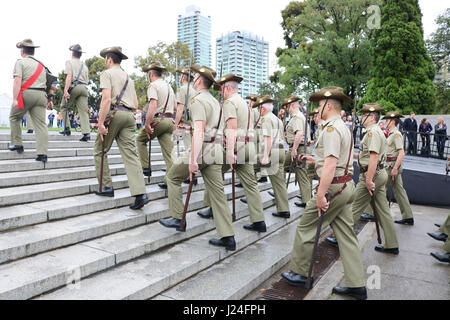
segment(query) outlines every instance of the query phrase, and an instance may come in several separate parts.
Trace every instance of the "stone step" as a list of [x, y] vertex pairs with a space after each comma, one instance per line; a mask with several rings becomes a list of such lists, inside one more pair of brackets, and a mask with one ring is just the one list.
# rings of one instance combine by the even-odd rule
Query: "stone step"
[[[40, 162], [33, 159], [1, 160], [0, 161], [0, 173], [10, 172], [14, 172], [49, 169], [66, 168], [80, 167], [93, 166], [95, 165], [93, 155], [88, 156], [68, 157], [58, 157], [54, 158], [50, 157], [46, 163]], [[118, 164], [123, 163], [122, 158], [120, 154], [114, 155], [108, 154], [108, 160], [109, 164]], [[161, 153], [152, 153], [152, 161], [159, 161], [164, 160]]]
[[[295, 237], [295, 233], [297, 228], [297, 220], [282, 228], [271, 235], [249, 246], [236, 254], [184, 281], [155, 297], [154, 300], [241, 300], [270, 277], [282, 267], [289, 262]], [[226, 285], [218, 286], [217, 283], [225, 283]]]
[[[83, 179], [70, 181], [70, 183], [66, 181], [31, 185], [4, 188], [0, 189], [0, 208], [2, 207], [47, 200], [64, 198], [79, 195], [91, 193], [97, 191], [99, 186], [97, 178], [92, 178], [90, 179]], [[128, 179], [126, 175], [116, 175], [112, 177], [114, 189], [128, 188]], [[156, 172], [152, 178], [151, 183], [161, 182], [165, 174], [164, 172]]]
[[[0, 188], [11, 187], [15, 187], [25, 185], [41, 184], [46, 183], [77, 180], [80, 179], [96, 178], [96, 171], [94, 166], [89, 167], [80, 167], [57, 169], [38, 170], [18, 172], [0, 173]], [[124, 164], [115, 164], [110, 166], [111, 175], [122, 175], [126, 174]], [[152, 171], [154, 172], [166, 167], [164, 161], [152, 161]]]
[[[145, 207], [140, 211], [134, 211], [127, 208], [118, 208], [75, 217], [59, 221], [49, 222], [5, 232], [0, 239], [0, 263], [11, 261], [42, 252], [84, 241], [128, 229], [132, 227], [150, 222], [146, 214], [148, 210], [152, 216], [157, 215], [156, 220], [161, 218], [161, 214], [167, 215], [168, 207], [167, 198], [163, 204], [155, 214], [153, 202]], [[149, 192], [152, 200], [164, 197], [164, 190], [158, 190], [158, 186], [151, 186]], [[203, 203], [203, 197], [198, 197], [197, 202], [192, 200], [191, 206], [194, 209], [201, 207]], [[224, 188], [227, 198], [231, 198], [231, 185]], [[204, 190], [203, 182], [193, 188], [194, 191]], [[270, 188], [270, 184], [260, 185], [260, 190], [266, 190]], [[242, 197], [244, 194], [244, 190], [236, 191], [236, 197]], [[187, 192], [187, 186], [184, 186], [182, 191]]]
[[[52, 251], [5, 264], [0, 265], [0, 299], [27, 299], [70, 283], [72, 279], [81, 279], [143, 255], [197, 235], [203, 230], [202, 225], [206, 225], [209, 231], [214, 229], [213, 221], [199, 218], [194, 211], [188, 213], [188, 224], [186, 233], [181, 233], [163, 227], [157, 222], [107, 236], [94, 240]], [[144, 207], [144, 214], [149, 221], [154, 220], [167, 215], [167, 199], [153, 201], [150, 209], [149, 206]], [[248, 214], [248, 210], [244, 204], [236, 202], [237, 217]], [[275, 201], [265, 192], [262, 196], [263, 205], [268, 208]], [[191, 201], [196, 203], [202, 199], [204, 193], [193, 193]], [[290, 193], [292, 197], [299, 192], [296, 187]], [[130, 215], [137, 215], [128, 209]]]
[[[75, 290], [66, 286], [61, 289], [39, 297], [39, 299], [56, 300], [74, 300], [78, 299], [89, 300], [105, 299], [110, 300], [128, 299], [135, 300], [149, 299], [156, 296], [171, 287], [208, 268], [221, 261], [229, 259], [251, 244], [269, 236], [289, 223], [299, 218], [303, 210], [293, 206], [293, 200], [291, 200], [291, 219], [278, 219], [271, 215], [272, 207], [265, 211], [267, 233], [258, 233], [242, 229], [244, 225], [249, 223], [249, 218], [244, 218], [233, 223], [237, 248], [237, 252], [230, 252], [222, 248], [209, 245], [208, 240], [217, 237], [215, 230], [209, 232], [153, 253], [139, 259], [129, 262], [88, 278], [81, 280]], [[224, 282], [215, 283], [216, 287], [223, 288], [219, 284]]]
[[[93, 148], [89, 148], [71, 149], [67, 148], [65, 149], [49, 149], [47, 154], [49, 158], [77, 157], [80, 156], [93, 156]], [[31, 159], [35, 159], [37, 155], [36, 150], [30, 149], [32, 150], [26, 150], [22, 153], [12, 152], [8, 150], [0, 150], [0, 160], [12, 160]], [[108, 155], [119, 155], [120, 153], [118, 147], [109, 149]]]
[[[90, 141], [86, 142], [75, 141], [71, 140], [65, 141], [48, 141], [48, 149], [55, 149], [78, 148], [94, 148], [95, 140], [91, 139]], [[23, 141], [23, 146], [25, 150], [32, 149], [36, 149], [36, 141]], [[0, 141], [0, 150], [7, 150], [10, 145], [10, 141]], [[157, 139], [152, 141], [152, 147], [159, 147], [159, 143]], [[115, 141], [112, 146], [117, 148], [117, 144]]]

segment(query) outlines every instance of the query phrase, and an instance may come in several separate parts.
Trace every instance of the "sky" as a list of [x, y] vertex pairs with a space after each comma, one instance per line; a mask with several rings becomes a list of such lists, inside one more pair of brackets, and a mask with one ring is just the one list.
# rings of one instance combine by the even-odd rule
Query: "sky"
[[[54, 0], [22, 0], [20, 1], [4, 1], [0, 13], [0, 27], [2, 31], [0, 49], [0, 94], [5, 93], [12, 97], [12, 71], [16, 60], [20, 58], [20, 50], [16, 48], [16, 43], [26, 38], [31, 38], [35, 44], [41, 46], [36, 51], [35, 57], [40, 60], [56, 75], [63, 70], [65, 61], [71, 59], [71, 53], [68, 49], [72, 44], [79, 43], [86, 52], [82, 58], [88, 58], [97, 55], [104, 48], [112, 46], [121, 46], [124, 53], [131, 59], [123, 61], [122, 65], [128, 73], [135, 72], [133, 56], [145, 55], [147, 48], [160, 40], [169, 43], [177, 41], [177, 16], [185, 12], [186, 6], [193, 5], [200, 7], [202, 14], [212, 16], [212, 60], [215, 64], [215, 40], [223, 34], [238, 30], [246, 30], [263, 37], [269, 44], [270, 75], [276, 68], [275, 49], [284, 47], [281, 12], [289, 4], [290, 0], [257, 1], [259, 0], [177, 0], [157, 1], [129, 0], [125, 2], [101, 0], [58, 1]], [[434, 20], [450, 6], [450, 0], [419, 0], [423, 16], [424, 33], [426, 39], [436, 28]]]

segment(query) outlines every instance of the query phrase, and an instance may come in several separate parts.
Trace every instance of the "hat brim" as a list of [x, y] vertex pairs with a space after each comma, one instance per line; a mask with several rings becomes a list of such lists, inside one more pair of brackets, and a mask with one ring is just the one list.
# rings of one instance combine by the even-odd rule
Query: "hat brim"
[[329, 96], [326, 96], [322, 93], [316, 93], [312, 94], [309, 100], [311, 102], [318, 102], [322, 100], [331, 99], [338, 100], [342, 102], [351, 102], [353, 101], [351, 98], [344, 94], [337, 94], [333, 93]]
[[75, 50], [71, 48], [68, 49], [73, 52], [86, 53], [86, 52], [78, 50]]
[[385, 116], [381, 119], [383, 120], [396, 119], [404, 118], [404, 117], [403, 115], [399, 115], [394, 117]]
[[100, 53], [100, 56], [104, 58], [105, 58], [108, 53], [114, 53], [118, 55], [123, 59], [121, 60], [127, 60], [128, 58], [127, 56], [119, 51], [113, 50], [107, 50], [103, 49]]
[[211, 81], [212, 81], [215, 90], [217, 91], [216, 86], [217, 82], [216, 84], [215, 78], [211, 71], [207, 69], [204, 69], [204, 67], [195, 65], [193, 66], [191, 66], [192, 71], [193, 71], [196, 73], [198, 73], [205, 77]]
[[253, 106], [253, 108], [255, 108], [263, 105], [267, 103], [272, 103], [275, 101], [272, 99], [269, 99], [265, 100], [260, 103], [255, 103]]
[[20, 49], [25, 47], [32, 48], [40, 48], [40, 46], [32, 45], [24, 45], [22, 44], [24, 43], [20, 42], [16, 44], [16, 47]]
[[289, 102], [282, 104], [281, 107], [283, 107], [293, 103], [301, 100], [301, 99], [297, 97], [298, 98], [296, 98]]
[[145, 72], [149, 72], [151, 70], [157, 70], [163, 72], [167, 70], [166, 68], [152, 67], [144, 66], [146, 67], [143, 67], [142, 71]]

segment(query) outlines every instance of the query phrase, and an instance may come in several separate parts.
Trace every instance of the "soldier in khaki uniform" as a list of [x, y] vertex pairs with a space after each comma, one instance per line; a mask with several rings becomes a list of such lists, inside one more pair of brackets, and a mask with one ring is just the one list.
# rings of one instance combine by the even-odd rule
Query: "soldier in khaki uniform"
[[308, 171], [311, 171], [309, 164], [302, 168], [301, 164], [296, 164], [297, 154], [304, 154], [304, 144], [307, 143], [307, 151], [306, 155], [311, 155], [311, 149], [309, 146], [308, 137], [310, 134], [310, 129], [306, 134], [306, 139], [305, 136], [305, 124], [306, 120], [304, 115], [299, 110], [300, 106], [298, 102], [301, 99], [293, 95], [283, 100], [282, 108], [286, 106], [290, 116], [290, 120], [286, 127], [286, 134], [287, 142], [289, 146], [289, 150], [286, 154], [284, 166], [286, 171], [290, 171], [291, 162], [294, 161], [295, 174], [299, 187], [302, 199], [302, 203], [296, 202], [294, 203], [299, 207], [306, 207], [306, 203], [312, 198], [312, 179]]
[[[134, 113], [138, 106], [138, 102], [134, 85], [134, 83], [120, 66], [121, 61], [129, 58], [122, 53], [121, 47], [112, 47], [101, 50], [100, 55], [106, 59], [107, 70], [103, 71], [100, 76], [100, 88], [102, 91], [102, 99], [100, 104], [99, 121], [98, 119], [99, 131], [94, 148], [94, 156], [97, 178], [100, 181], [101, 174], [104, 188], [95, 193], [100, 196], [114, 197], [114, 191], [108, 163], [107, 154], [111, 147], [115, 139], [117, 143], [126, 169], [131, 196], [136, 197], [135, 202], [130, 208], [136, 210], [142, 208], [149, 200], [146, 194], [146, 190], [145, 183], [138, 157], [136, 152], [135, 139], [135, 133], [136, 127]], [[102, 142], [104, 139], [104, 161], [103, 172], [101, 172]], [[105, 119], [111, 119], [108, 127], [105, 126]]]
[[[189, 68], [185, 67], [175, 71], [181, 74], [181, 79], [180, 81], [181, 85], [177, 92], [176, 97], [177, 103], [175, 123], [175, 130], [174, 134], [177, 138], [180, 135], [178, 131], [192, 125], [189, 119], [190, 108], [189, 103], [193, 98], [196, 92], [192, 84], [193, 76]], [[185, 149], [189, 149], [190, 147], [192, 137], [190, 133], [185, 130], [183, 137], [183, 141]], [[188, 93], [190, 95], [187, 97]], [[187, 108], [185, 111], [185, 106]], [[184, 105], [187, 103], [187, 106]]]
[[[264, 220], [263, 208], [256, 178], [254, 174], [253, 164], [256, 163], [256, 150], [254, 142], [253, 117], [250, 105], [249, 107], [238, 93], [238, 84], [244, 79], [233, 74], [227, 74], [217, 81], [217, 85], [216, 90], [220, 90], [221, 94], [225, 99], [223, 107], [223, 115], [226, 126], [226, 152], [225, 157], [227, 161], [222, 168], [222, 172], [226, 172], [230, 169], [230, 165], [234, 168], [243, 186], [246, 195], [246, 199], [251, 199], [248, 203], [251, 224], [242, 226], [248, 230], [262, 232], [266, 232], [266, 226]], [[213, 216], [212, 208], [197, 213], [204, 218], [209, 218]], [[209, 196], [208, 189], [205, 189], [204, 204], [209, 207]]]
[[298, 160], [300, 161], [306, 158], [308, 163], [315, 163], [315, 168], [320, 180], [317, 193], [307, 205], [298, 225], [290, 265], [290, 272], [286, 272], [281, 275], [292, 286], [305, 286], [311, 261], [313, 247], [319, 216], [324, 214], [322, 229], [330, 225], [339, 240], [339, 250], [344, 269], [344, 276], [347, 287], [333, 287], [333, 293], [350, 296], [359, 299], [367, 299], [367, 292], [365, 286], [365, 278], [361, 254], [356, 235], [353, 229], [353, 218], [351, 209], [354, 187], [354, 183], [352, 179], [353, 167], [353, 150], [351, 134], [340, 117], [342, 103], [352, 101], [343, 92], [342, 88], [334, 87], [327, 87], [311, 95], [310, 100], [319, 103], [319, 108], [323, 122], [323, 128], [316, 144], [315, 157], [301, 155]]
[[277, 212], [272, 214], [277, 217], [286, 218], [290, 218], [289, 202], [285, 179], [284, 168], [285, 154], [283, 141], [284, 137], [284, 130], [282, 121], [273, 114], [273, 100], [268, 96], [263, 96], [258, 99], [253, 107], [260, 107], [261, 119], [261, 129], [259, 130], [258, 147], [258, 162], [255, 166], [256, 171], [260, 170], [262, 176], [269, 176], [274, 192]]
[[[147, 97], [150, 105], [146, 108], [147, 114], [145, 125], [145, 129], [138, 135], [136, 139], [139, 156], [144, 174], [148, 176], [152, 170], [149, 167], [149, 156], [147, 147], [147, 143], [155, 138], [159, 138], [158, 139], [166, 166], [168, 172], [172, 166], [173, 136], [174, 126], [173, 113], [176, 108], [176, 100], [174, 92], [168, 83], [161, 78], [163, 72], [167, 69], [158, 62], [154, 62], [143, 68], [143, 72], [148, 72], [150, 83], [147, 93]], [[167, 180], [165, 176], [165, 182], [158, 186], [163, 189], [167, 189]]]
[[374, 250], [386, 253], [399, 254], [398, 243], [394, 227], [394, 223], [390, 213], [388, 202], [386, 196], [386, 187], [388, 176], [384, 167], [384, 162], [386, 158], [387, 142], [385, 135], [377, 124], [380, 118], [380, 113], [383, 109], [377, 104], [365, 104], [361, 110], [363, 114], [362, 119], [362, 124], [366, 129], [366, 133], [361, 143], [360, 151], [359, 155], [354, 156], [359, 158], [358, 163], [360, 170], [359, 182], [355, 191], [355, 198], [352, 207], [354, 218], [354, 224], [358, 221], [362, 212], [367, 206], [372, 195], [375, 199], [375, 206], [377, 211], [378, 219], [384, 234], [384, 245], [377, 245]]
[[222, 135], [224, 128], [223, 111], [219, 103], [208, 90], [215, 82], [216, 71], [204, 66], [192, 66], [191, 69], [196, 73], [193, 84], [197, 93], [190, 103], [190, 115], [193, 126], [193, 136], [190, 150], [186, 151], [182, 157], [178, 158], [168, 172], [167, 176], [169, 207], [172, 218], [159, 220], [162, 225], [169, 228], [175, 228], [179, 231], [185, 231], [186, 225], [184, 229], [179, 228], [181, 221], [184, 207], [182, 197], [181, 183], [189, 176], [192, 178], [200, 170], [205, 183], [205, 187], [208, 191], [217, 231], [219, 239], [211, 239], [209, 243], [216, 246], [222, 246], [231, 251], [236, 250], [236, 246], [230, 210], [224, 194], [224, 189], [222, 175], [223, 156]]
[[90, 128], [88, 108], [88, 93], [87, 86], [89, 81], [88, 74], [89, 71], [87, 67], [80, 59], [83, 52], [80, 45], [77, 44], [70, 47], [69, 50], [72, 51], [72, 60], [66, 61], [65, 68], [66, 80], [64, 90], [64, 97], [61, 101], [61, 113], [63, 116], [64, 130], [60, 132], [60, 134], [71, 135], [69, 120], [66, 116], [66, 108], [69, 108], [70, 104], [75, 103], [80, 117], [81, 130], [83, 137], [79, 140], [86, 142], [90, 140]]
[[386, 120], [386, 127], [390, 132], [390, 133], [387, 139], [387, 144], [386, 161], [388, 178], [387, 180], [386, 189], [392, 187], [395, 194], [395, 198], [400, 208], [403, 219], [395, 221], [395, 223], [407, 225], [414, 225], [413, 215], [407, 194], [403, 186], [402, 175], [403, 168], [402, 167], [402, 163], [405, 153], [403, 147], [403, 136], [397, 128], [397, 126], [403, 116], [396, 111], [390, 112], [381, 120]]
[[[254, 127], [256, 140], [256, 144], [258, 147], [259, 143], [260, 134], [261, 126], [261, 120], [262, 118], [260, 110], [260, 105], [257, 104], [257, 100], [264, 96], [256, 95], [251, 95], [245, 98], [250, 99], [250, 105], [252, 109], [253, 113], [254, 123]], [[266, 176], [262, 176], [256, 181], [259, 183], [264, 183], [268, 182], [268, 180]], [[255, 167], [254, 165], [255, 175], [259, 172], [260, 167], [259, 169], [256, 165]], [[270, 98], [267, 94], [263, 97]], [[274, 197], [274, 195], [272, 192], [272, 196]], [[271, 193], [271, 191], [268, 192]]]
[[50, 110], [53, 108], [52, 91], [47, 99], [46, 87], [46, 69], [38, 62], [33, 58], [35, 49], [40, 47], [34, 45], [31, 39], [27, 39], [18, 43], [16, 47], [20, 49], [22, 58], [16, 62], [13, 73], [14, 80], [13, 89], [13, 103], [10, 114], [11, 140], [9, 150], [21, 153], [24, 151], [22, 140], [21, 124], [24, 114], [28, 112], [29, 116], [28, 120], [32, 119], [36, 132], [37, 156], [36, 161], [46, 162], [48, 149], [48, 129], [46, 123], [46, 108]]

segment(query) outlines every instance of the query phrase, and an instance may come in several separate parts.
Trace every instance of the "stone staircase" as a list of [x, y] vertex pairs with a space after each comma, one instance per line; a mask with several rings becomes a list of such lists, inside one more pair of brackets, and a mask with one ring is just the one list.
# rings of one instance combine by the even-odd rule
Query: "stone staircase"
[[[182, 233], [162, 227], [157, 220], [169, 216], [167, 192], [156, 185], [162, 182], [165, 174], [161, 169], [165, 167], [158, 142], [154, 140], [152, 148], [152, 177], [146, 191], [152, 202], [136, 212], [128, 208], [134, 201], [129, 192], [127, 179], [118, 148], [114, 144], [108, 155], [115, 192], [115, 198], [98, 197], [93, 192], [98, 189], [92, 153], [94, 142], [79, 142], [80, 133], [65, 137], [49, 131], [49, 161], [45, 164], [36, 161], [34, 135], [23, 134], [25, 152], [21, 155], [8, 151], [9, 133], [1, 130], [0, 135], [0, 299], [240, 299], [268, 278], [288, 261], [298, 220], [304, 210], [294, 206], [294, 198], [299, 192], [292, 179], [288, 190], [291, 212], [291, 219], [274, 218], [270, 213], [275, 211], [273, 198], [266, 191], [271, 189], [270, 183], [259, 183], [268, 231], [265, 233], [250, 232], [241, 227], [249, 222], [247, 205], [236, 199], [236, 222], [232, 223], [236, 233], [237, 251], [231, 252], [208, 244], [208, 240], [216, 236], [213, 220], [202, 219], [195, 213], [203, 207], [204, 182], [200, 176], [191, 196], [187, 218], [187, 232]], [[231, 173], [225, 173], [224, 190], [231, 209]], [[236, 187], [236, 198], [244, 197], [244, 190]], [[188, 185], [183, 184], [183, 194], [187, 193]]]

